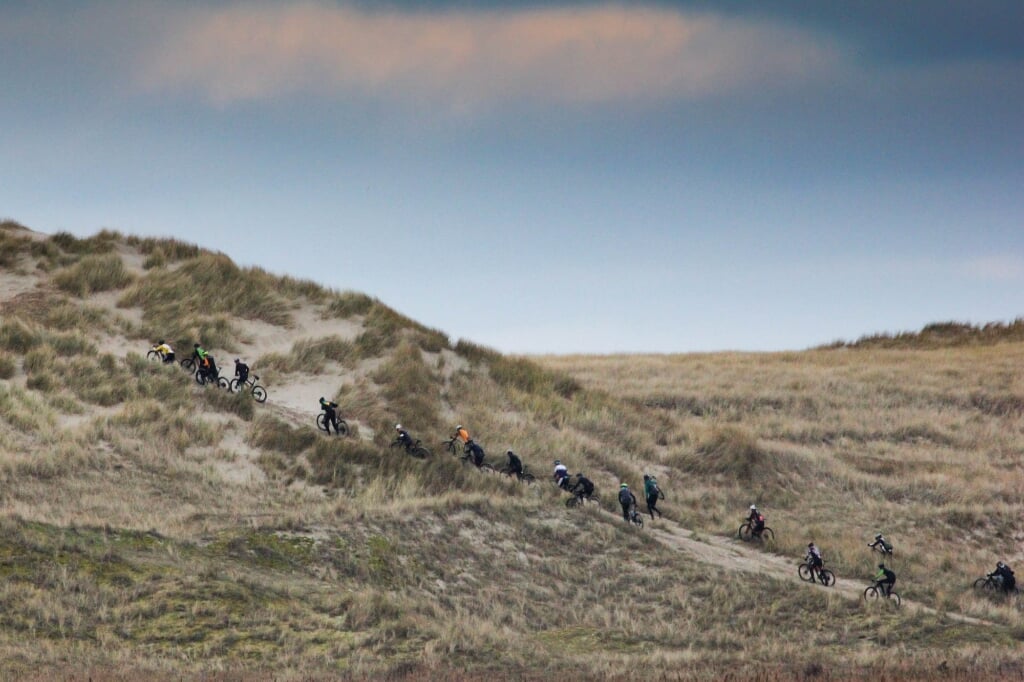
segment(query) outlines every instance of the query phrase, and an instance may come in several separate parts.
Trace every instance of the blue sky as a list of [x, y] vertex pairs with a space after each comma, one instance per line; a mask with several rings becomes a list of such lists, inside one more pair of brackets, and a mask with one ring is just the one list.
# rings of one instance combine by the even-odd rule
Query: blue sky
[[169, 2], [0, 2], [0, 215], [40, 231], [90, 234], [107, 227], [134, 234], [173, 236], [223, 251], [239, 262], [368, 293], [429, 326], [511, 353], [799, 349], [876, 332], [914, 330], [932, 321], [1009, 321], [1024, 314], [1024, 7], [1017, 1], [828, 3], [811, 0], [768, 2]]

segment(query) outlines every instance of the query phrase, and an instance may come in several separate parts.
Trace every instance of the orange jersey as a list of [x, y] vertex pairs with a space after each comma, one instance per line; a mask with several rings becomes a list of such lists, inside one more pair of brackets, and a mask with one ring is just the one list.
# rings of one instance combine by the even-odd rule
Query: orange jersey
[[466, 444], [470, 439], [468, 431], [464, 427], [456, 432], [455, 436], [461, 440]]

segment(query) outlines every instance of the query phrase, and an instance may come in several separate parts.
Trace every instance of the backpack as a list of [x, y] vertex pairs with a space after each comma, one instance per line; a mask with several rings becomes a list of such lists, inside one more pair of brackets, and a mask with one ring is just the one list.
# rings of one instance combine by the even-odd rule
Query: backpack
[[632, 503], [632, 494], [627, 487], [620, 489], [618, 499], [619, 497], [620, 504], [624, 505]]
[[896, 579], [896, 574], [892, 570], [888, 569], [884, 569], [884, 574], [885, 572], [886, 579], [894, 583]]

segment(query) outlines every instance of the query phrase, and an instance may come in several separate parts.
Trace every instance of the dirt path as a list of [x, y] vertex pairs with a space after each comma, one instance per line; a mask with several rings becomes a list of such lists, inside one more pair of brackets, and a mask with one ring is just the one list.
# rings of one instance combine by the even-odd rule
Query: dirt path
[[[797, 576], [798, 561], [766, 552], [738, 540], [711, 535], [696, 538], [693, 532], [668, 519], [658, 519], [656, 527], [649, 524], [643, 529], [663, 544], [716, 567], [769, 576], [798, 583], [805, 589], [811, 586]], [[914, 613], [919, 612], [944, 616], [954, 621], [976, 625], [997, 626], [996, 623], [953, 612], [941, 612], [933, 608], [903, 599], [901, 609]], [[867, 582], [837, 577], [835, 585], [830, 587], [813, 586], [813, 589], [834, 590], [851, 599], [861, 600]]]

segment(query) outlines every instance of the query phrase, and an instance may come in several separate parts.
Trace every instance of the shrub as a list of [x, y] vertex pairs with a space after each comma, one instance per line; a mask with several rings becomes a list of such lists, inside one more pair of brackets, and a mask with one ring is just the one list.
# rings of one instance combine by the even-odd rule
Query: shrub
[[501, 357], [501, 354], [496, 350], [461, 339], [456, 344], [454, 350], [460, 357], [462, 357], [472, 364], [486, 363], [490, 363]]
[[266, 415], [256, 420], [249, 437], [249, 444], [255, 447], [263, 448], [294, 456], [311, 446], [314, 442], [317, 436], [315, 425], [311, 423], [309, 427], [292, 427], [280, 420], [270, 416]]
[[18, 318], [14, 318], [4, 322], [0, 329], [0, 347], [19, 354], [24, 354], [41, 342], [41, 334]]
[[335, 297], [328, 306], [325, 312], [326, 317], [349, 318], [358, 315], [366, 315], [372, 307], [378, 303], [378, 301], [364, 294], [353, 292], [343, 292]]
[[372, 379], [379, 385], [391, 411], [402, 421], [417, 425], [421, 429], [437, 426], [439, 419], [437, 411], [441, 400], [441, 381], [431, 370], [424, 361], [420, 350], [413, 344], [405, 342], [397, 349], [388, 361], [382, 364], [372, 375]]
[[274, 353], [261, 357], [258, 361], [258, 366], [282, 372], [304, 372], [318, 374], [322, 372], [327, 361], [332, 361], [349, 366], [356, 358], [355, 346], [352, 342], [342, 339], [338, 334], [316, 339], [303, 339], [295, 343], [288, 355]]
[[0, 379], [8, 380], [12, 378], [17, 370], [17, 366], [15, 360], [6, 353], [0, 351]]
[[[0, 233], [0, 267], [11, 267], [16, 264], [23, 253], [29, 252], [32, 241], [29, 237], [18, 235], [4, 228]], [[0, 223], [1, 227], [7, 223]]]
[[236, 415], [246, 421], [252, 421], [255, 411], [255, 403], [250, 394], [243, 392], [233, 393], [215, 388], [211, 388], [202, 392], [203, 400], [215, 409], [222, 412], [228, 412]]
[[55, 273], [53, 280], [55, 285], [62, 290], [80, 297], [93, 293], [123, 288], [133, 281], [133, 276], [127, 271], [121, 258], [115, 254], [88, 255], [74, 265]]

